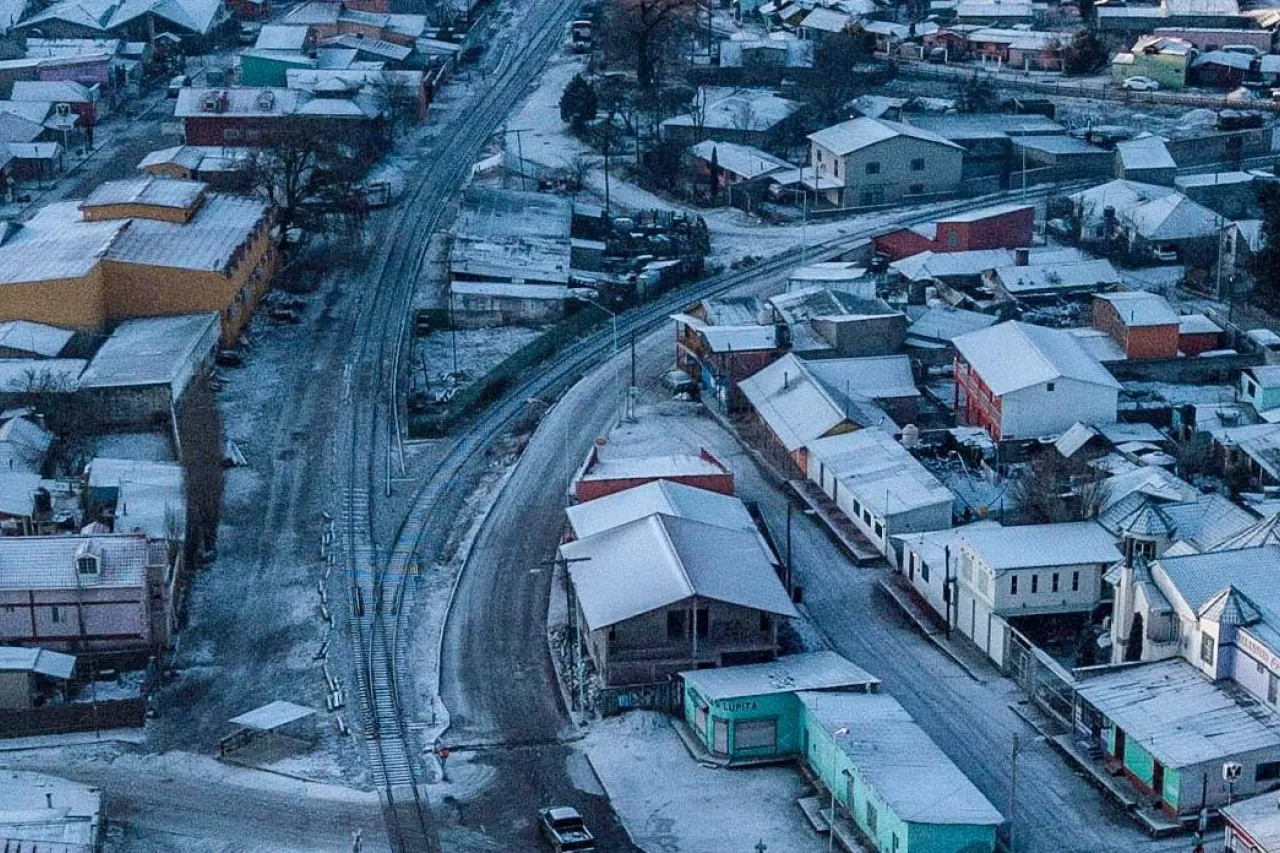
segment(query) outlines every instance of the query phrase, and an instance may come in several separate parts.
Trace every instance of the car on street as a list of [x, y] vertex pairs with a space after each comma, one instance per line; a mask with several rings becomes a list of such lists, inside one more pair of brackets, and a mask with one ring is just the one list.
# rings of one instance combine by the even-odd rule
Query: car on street
[[574, 807], [561, 807], [542, 808], [538, 813], [538, 821], [541, 832], [556, 853], [582, 853], [582, 851], [596, 851], [595, 839], [587, 828], [581, 815]]
[[169, 81], [167, 94], [169, 98], [177, 98], [182, 88], [187, 87], [191, 85], [191, 79], [189, 75], [184, 74], [180, 74], [175, 76]]
[[1125, 79], [1122, 84], [1123, 88], [1133, 91], [1155, 91], [1160, 88], [1160, 84], [1155, 80], [1151, 78], [1143, 76], [1133, 76]]

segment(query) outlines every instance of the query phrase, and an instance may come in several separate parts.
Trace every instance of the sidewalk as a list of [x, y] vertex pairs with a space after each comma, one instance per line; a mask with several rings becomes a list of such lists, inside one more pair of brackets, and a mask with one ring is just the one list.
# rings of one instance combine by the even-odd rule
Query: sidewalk
[[958, 634], [951, 639], [947, 638], [944, 625], [939, 617], [921, 600], [917, 594], [898, 573], [890, 573], [878, 581], [880, 586], [924, 636], [962, 669], [971, 678], [980, 684], [985, 684], [988, 679], [979, 672], [990, 669], [990, 662], [975, 648], [968, 644]]
[[788, 485], [800, 498], [809, 509], [821, 519], [829, 531], [859, 567], [880, 561], [883, 557], [832, 500], [811, 481], [806, 479], [788, 480]]
[[1100, 763], [1084, 752], [1074, 738], [1074, 732], [1058, 736], [1045, 738], [1048, 744], [1063, 755], [1065, 759], [1085, 774], [1100, 788], [1117, 802], [1136, 819], [1147, 832], [1154, 837], [1162, 837], [1176, 834], [1188, 828], [1142, 798], [1122, 774], [1113, 775], [1106, 766]]

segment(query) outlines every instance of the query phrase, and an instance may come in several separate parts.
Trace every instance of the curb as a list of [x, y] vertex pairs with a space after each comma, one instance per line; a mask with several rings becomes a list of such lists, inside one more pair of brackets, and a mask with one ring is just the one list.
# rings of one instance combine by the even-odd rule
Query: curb
[[986, 684], [987, 680], [975, 673], [971, 667], [941, 640], [937, 636], [936, 632], [931, 632], [915, 614], [911, 609], [904, 605], [892, 587], [892, 581], [882, 578], [877, 582], [880, 587], [925, 637], [932, 644], [957, 665], [973, 680], [980, 684]]
[[575, 728], [575, 732], [586, 727], [588, 722], [581, 709], [577, 713], [573, 710], [571, 698], [562, 677], [560, 668], [557, 664], [556, 652], [552, 644], [551, 623], [551, 612], [556, 592], [555, 585], [563, 580], [563, 570], [560, 564], [556, 564], [553, 568], [551, 583], [552, 587], [547, 606], [547, 612], [545, 622], [547, 629], [544, 633], [544, 637], [552, 664], [558, 690], [565, 709]]

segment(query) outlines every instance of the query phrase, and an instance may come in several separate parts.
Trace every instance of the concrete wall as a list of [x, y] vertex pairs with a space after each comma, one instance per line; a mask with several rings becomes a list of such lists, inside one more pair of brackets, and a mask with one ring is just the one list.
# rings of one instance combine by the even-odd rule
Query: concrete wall
[[81, 278], [4, 285], [0, 290], [0, 321], [20, 319], [77, 329], [98, 329], [106, 318], [100, 265]]
[[0, 709], [24, 709], [32, 706], [32, 674], [27, 670], [20, 671], [0, 671]]
[[858, 357], [894, 354], [901, 351], [906, 335], [907, 320], [904, 314], [893, 313], [884, 315], [828, 318], [815, 318], [812, 322], [815, 332], [833, 345], [838, 357]]
[[1117, 389], [1066, 378], [1061, 378], [1052, 383], [1042, 383], [1005, 394], [1001, 399], [1001, 438], [1030, 438], [1061, 433], [1077, 421], [1091, 424], [1115, 422], [1116, 418], [1118, 394]]
[[[801, 703], [793, 693], [780, 693], [715, 701], [707, 700], [699, 694], [695, 687], [686, 684], [684, 695], [684, 712], [686, 722], [709, 752], [717, 752], [714, 738], [716, 721], [723, 721], [727, 727], [729, 756], [736, 759], [759, 758], [775, 755], [781, 757], [799, 755], [802, 749], [800, 719], [802, 710]], [[761, 720], [776, 720], [776, 749], [758, 748], [741, 749], [737, 746], [735, 725], [739, 722], [748, 722]], [[698, 707], [707, 708], [706, 726], [701, 729], [698, 725]]]

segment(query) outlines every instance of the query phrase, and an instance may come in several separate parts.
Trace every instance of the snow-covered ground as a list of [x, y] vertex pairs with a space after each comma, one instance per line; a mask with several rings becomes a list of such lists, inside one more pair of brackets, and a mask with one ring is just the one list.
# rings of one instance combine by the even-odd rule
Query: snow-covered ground
[[[502, 361], [542, 334], [542, 329], [510, 326], [484, 329], [459, 329], [456, 333], [457, 370], [473, 381], [494, 368]], [[414, 390], [422, 389], [424, 381], [431, 387], [436, 387], [442, 374], [454, 371], [454, 335], [445, 329], [414, 340], [411, 386]]]
[[771, 853], [818, 853], [825, 845], [805, 820], [795, 801], [807, 793], [805, 780], [793, 765], [732, 769], [708, 768], [695, 761], [677, 736], [668, 718], [659, 713], [637, 711], [595, 723], [579, 747], [588, 757], [633, 841], [644, 850], [665, 853], [721, 853], [753, 850], [762, 839]]

